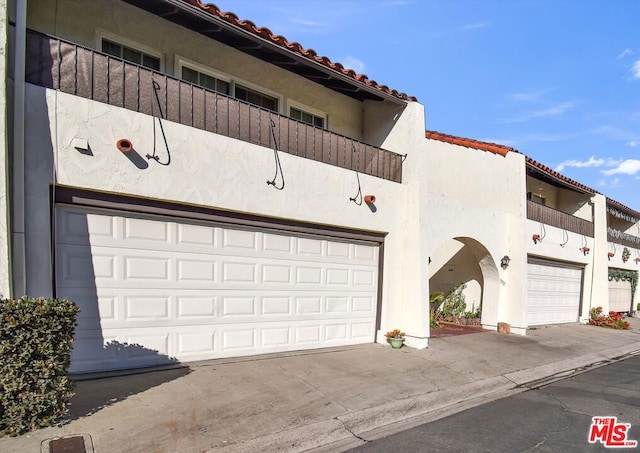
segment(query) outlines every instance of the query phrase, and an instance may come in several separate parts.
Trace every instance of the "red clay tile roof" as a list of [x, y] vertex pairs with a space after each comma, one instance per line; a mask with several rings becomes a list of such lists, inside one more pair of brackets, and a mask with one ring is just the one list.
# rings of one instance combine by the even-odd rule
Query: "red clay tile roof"
[[425, 131], [425, 137], [431, 139], [453, 144], [466, 147], [490, 152], [504, 156], [509, 152], [517, 152], [514, 148], [487, 142], [449, 135], [433, 131]]
[[636, 217], [640, 217], [640, 212], [628, 207], [625, 205], [619, 202], [607, 197], [606, 199], [607, 203], [611, 204], [612, 205], [618, 209], [623, 211]]
[[545, 173], [570, 185], [592, 194], [599, 194], [599, 192], [593, 189], [574, 180], [569, 178], [550, 168], [534, 160], [529, 157], [525, 156], [526, 162], [530, 165], [537, 168]]
[[[490, 152], [504, 156], [509, 152], [514, 152], [519, 153], [516, 149], [502, 145], [449, 135], [433, 131], [425, 131], [425, 137], [431, 139], [453, 144], [466, 147]], [[595, 194], [599, 192], [573, 180], [546, 166], [536, 161], [529, 157], [525, 156], [526, 163], [531, 166], [549, 175], [558, 180], [587, 192]]]
[[276, 45], [298, 54], [309, 60], [320, 64], [353, 79], [355, 81], [373, 88], [387, 94], [406, 101], [418, 101], [415, 97], [394, 90], [385, 85], [380, 85], [375, 81], [369, 79], [365, 74], [358, 74], [353, 70], [344, 68], [343, 64], [337, 63], [333, 63], [329, 58], [322, 56], [318, 56], [316, 51], [312, 49], [304, 49], [299, 43], [295, 42], [291, 43], [285, 38], [279, 35], [274, 35], [267, 27], [257, 27], [254, 23], [249, 20], [240, 20], [237, 15], [231, 12], [222, 12], [215, 4], [205, 4], [198, 0], [181, 0], [184, 2], [200, 9], [231, 24], [239, 27]]

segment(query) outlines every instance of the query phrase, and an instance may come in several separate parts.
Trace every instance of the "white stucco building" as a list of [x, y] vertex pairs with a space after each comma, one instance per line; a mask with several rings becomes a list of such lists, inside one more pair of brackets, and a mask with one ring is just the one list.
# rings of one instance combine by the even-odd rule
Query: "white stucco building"
[[[6, 66], [2, 66], [6, 120], [0, 157], [0, 293], [10, 298], [26, 295], [69, 298], [81, 306], [71, 371], [84, 372], [382, 341], [386, 330], [404, 329], [409, 347], [429, 346], [429, 292], [448, 290], [459, 282], [467, 283], [467, 301], [482, 308], [482, 326], [495, 329], [499, 321], [511, 324], [513, 333], [524, 334], [530, 325], [585, 320], [592, 305], [608, 308], [610, 292], [620, 308], [631, 301], [630, 282], [608, 284], [608, 267], [634, 272], [640, 260], [637, 229], [639, 214], [505, 147], [426, 131], [424, 108], [415, 98], [386, 87], [264, 29], [194, 0], [57, 0], [55, 8], [43, 0], [2, 2]], [[621, 261], [623, 247], [630, 248], [631, 259]]]

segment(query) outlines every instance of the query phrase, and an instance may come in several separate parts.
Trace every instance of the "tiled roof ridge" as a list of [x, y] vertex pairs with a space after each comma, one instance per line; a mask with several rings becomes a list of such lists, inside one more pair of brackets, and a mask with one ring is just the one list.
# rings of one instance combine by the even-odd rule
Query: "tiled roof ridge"
[[[504, 156], [509, 152], [514, 152], [518, 153], [517, 149], [498, 144], [444, 134], [439, 132], [426, 130], [425, 137], [431, 139], [466, 147], [490, 152]], [[525, 159], [528, 164], [568, 184], [594, 194], [599, 194], [599, 192], [589, 187], [563, 175], [560, 173], [544, 165], [525, 155]]]
[[477, 140], [461, 137], [445, 134], [435, 131], [425, 130], [425, 137], [431, 139], [453, 144], [466, 147], [490, 152], [504, 156], [509, 152], [519, 152], [513, 148], [489, 142], [485, 142]]
[[619, 209], [626, 210], [627, 212], [632, 214], [638, 217], [640, 217], [640, 212], [637, 211], [615, 200], [608, 197], [606, 197], [606, 201]]
[[357, 74], [353, 69], [347, 69], [340, 63], [334, 63], [327, 57], [318, 55], [316, 51], [312, 49], [306, 49], [296, 42], [290, 42], [284, 37], [280, 35], [274, 35], [271, 30], [265, 27], [258, 27], [252, 21], [239, 19], [237, 15], [232, 12], [223, 12], [216, 5], [202, 3], [201, 0], [182, 0], [182, 1], [200, 9], [215, 17], [222, 19], [231, 24], [239, 27], [274, 44], [298, 54], [310, 60], [336, 71], [361, 83], [385, 93], [406, 101], [417, 101], [417, 98], [379, 84], [375, 81], [370, 79], [364, 74]]
[[525, 156], [526, 162], [546, 173], [569, 184], [579, 188], [590, 193], [595, 194], [601, 194], [598, 191], [563, 175], [560, 173], [542, 164], [527, 156]]

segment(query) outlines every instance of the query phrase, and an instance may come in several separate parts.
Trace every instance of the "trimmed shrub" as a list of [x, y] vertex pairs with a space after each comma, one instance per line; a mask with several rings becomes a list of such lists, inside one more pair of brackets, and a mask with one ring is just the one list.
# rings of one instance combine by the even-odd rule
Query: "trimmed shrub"
[[59, 299], [31, 298], [26, 296], [16, 300], [0, 299], [0, 432], [12, 436], [34, 429], [49, 426], [67, 412], [73, 387], [68, 375], [68, 370], [76, 318], [79, 308], [71, 301]]

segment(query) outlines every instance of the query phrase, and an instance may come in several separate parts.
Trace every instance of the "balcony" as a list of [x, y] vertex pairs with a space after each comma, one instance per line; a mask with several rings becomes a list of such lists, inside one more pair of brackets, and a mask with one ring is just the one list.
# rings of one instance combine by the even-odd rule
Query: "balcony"
[[543, 205], [532, 201], [527, 201], [527, 218], [541, 223], [559, 228], [589, 237], [594, 237], [594, 228], [593, 223], [588, 221], [563, 212]]
[[608, 242], [609, 242], [637, 249], [640, 249], [640, 238], [623, 232], [620, 230], [609, 227], [607, 229], [607, 238]]
[[277, 147], [280, 151], [399, 183], [402, 181], [402, 156], [380, 148], [306, 124], [238, 100], [93, 50], [29, 30], [27, 37], [26, 82], [115, 106], [120, 107], [269, 148]]

